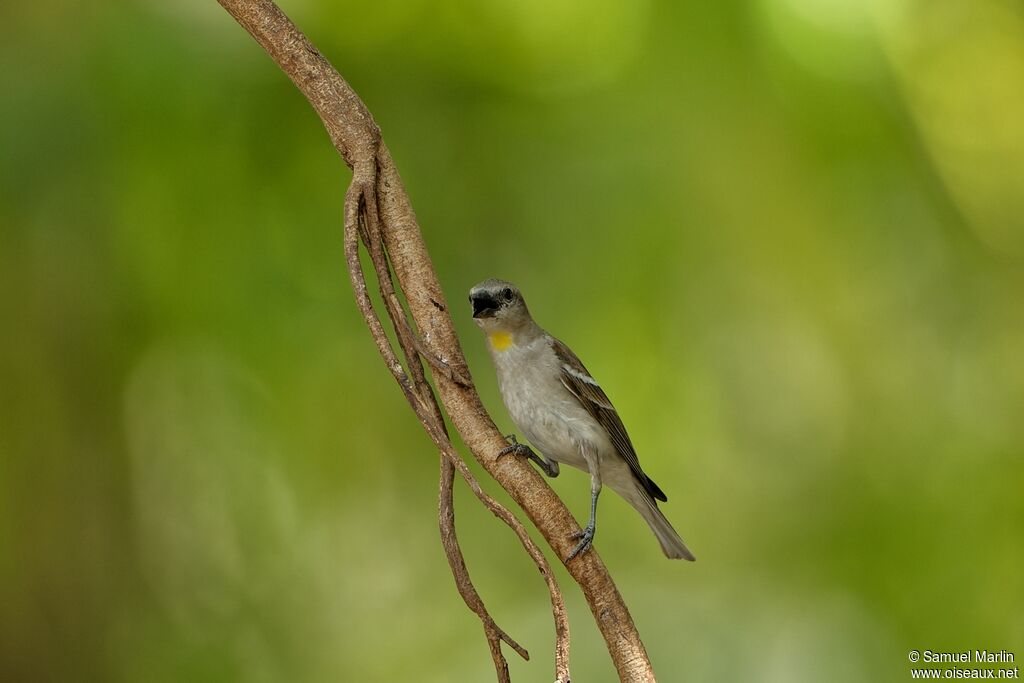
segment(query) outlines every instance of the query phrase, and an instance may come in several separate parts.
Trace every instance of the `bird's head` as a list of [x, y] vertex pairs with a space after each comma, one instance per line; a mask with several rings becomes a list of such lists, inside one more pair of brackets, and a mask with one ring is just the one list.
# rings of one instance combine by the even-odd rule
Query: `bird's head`
[[488, 279], [472, 287], [469, 293], [469, 300], [472, 306], [474, 321], [486, 332], [513, 331], [531, 321], [530, 315], [520, 291], [515, 285], [507, 281], [496, 279]]

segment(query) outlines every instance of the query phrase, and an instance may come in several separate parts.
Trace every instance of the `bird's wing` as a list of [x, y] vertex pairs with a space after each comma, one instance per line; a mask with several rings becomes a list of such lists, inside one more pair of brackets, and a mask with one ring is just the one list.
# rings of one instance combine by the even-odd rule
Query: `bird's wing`
[[667, 501], [667, 497], [657, 485], [645, 474], [640, 465], [638, 457], [619, 415], [605, 393], [593, 378], [579, 359], [565, 344], [553, 337], [549, 337], [554, 351], [561, 365], [561, 382], [592, 416], [602, 425], [620, 456], [627, 462], [633, 474], [644, 490], [657, 500]]

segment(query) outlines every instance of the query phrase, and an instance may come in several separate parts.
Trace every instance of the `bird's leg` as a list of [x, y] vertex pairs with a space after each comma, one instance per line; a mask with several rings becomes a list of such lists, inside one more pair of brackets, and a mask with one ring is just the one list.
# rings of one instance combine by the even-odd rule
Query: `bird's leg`
[[586, 527], [570, 536], [571, 539], [580, 539], [578, 544], [566, 559], [566, 564], [580, 553], [590, 548], [596, 532], [596, 512], [598, 499], [601, 489], [601, 484], [600, 479], [592, 475], [590, 519]]
[[513, 433], [505, 437], [510, 443], [510, 445], [500, 450], [495, 459], [499, 459], [505, 455], [512, 454], [527, 458], [537, 464], [547, 476], [553, 478], [559, 475], [559, 467], [557, 462], [550, 461], [537, 455], [529, 446], [519, 443]]

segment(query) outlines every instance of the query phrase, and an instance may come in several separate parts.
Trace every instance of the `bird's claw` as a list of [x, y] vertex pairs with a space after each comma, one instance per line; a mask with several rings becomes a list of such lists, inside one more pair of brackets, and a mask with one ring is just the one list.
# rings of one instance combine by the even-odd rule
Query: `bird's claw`
[[565, 561], [569, 562], [579, 554], [592, 547], [592, 542], [595, 535], [595, 526], [589, 525], [570, 535], [569, 539], [580, 539], [580, 541], [566, 559]]
[[529, 446], [519, 443], [514, 434], [505, 437], [511, 444], [501, 449], [496, 456], [496, 461], [506, 455], [513, 454], [525, 458], [534, 462], [539, 466], [546, 475], [553, 478], [558, 476], [559, 470], [557, 463], [538, 456]]
[[529, 446], [513, 441], [513, 443], [508, 446], [501, 449], [497, 454], [497, 458], [500, 458], [506, 455], [513, 454], [528, 458], [535, 453], [531, 450]]

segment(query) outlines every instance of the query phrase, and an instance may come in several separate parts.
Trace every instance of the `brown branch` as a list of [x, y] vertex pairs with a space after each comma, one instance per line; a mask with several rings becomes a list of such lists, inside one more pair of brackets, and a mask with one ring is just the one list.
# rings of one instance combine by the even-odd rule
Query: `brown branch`
[[511, 683], [507, 663], [501, 651], [500, 642], [504, 639], [524, 660], [529, 660], [529, 653], [506, 633], [494, 622], [470, 579], [455, 531], [453, 495], [453, 483], [455, 470], [451, 462], [442, 457], [440, 469], [439, 496], [439, 525], [443, 547], [455, 578], [456, 585], [467, 606], [480, 617], [495, 665], [499, 683]]
[[[397, 358], [371, 305], [358, 261], [358, 220], [364, 211], [369, 223], [365, 232], [379, 235], [420, 337], [412, 333], [403, 341], [402, 323], [394, 321], [404, 354], [409, 342], [436, 367], [447, 368], [435, 376], [438, 393], [456, 430], [481, 464], [517, 502], [561, 559], [574, 547], [569, 535], [580, 528], [573, 517], [539, 474], [519, 459], [494, 457], [506, 443], [482, 405], [473, 385], [442, 293], [411, 206], [387, 147], [381, 142], [379, 129], [355, 92], [270, 0], [217, 0], [255, 38], [306, 97], [320, 117], [335, 147], [353, 170], [353, 182], [346, 196], [346, 253], [358, 305], [386, 363], [429, 435], [452, 466], [466, 477], [465, 464], [450, 445], [419, 384], [418, 374], [412, 379]], [[622, 681], [655, 681], [647, 654], [626, 606], [596, 550], [590, 550], [566, 565], [568, 571], [581, 587]], [[568, 632], [556, 609], [556, 676], [567, 681]], [[548, 578], [553, 604], [558, 591]], [[372, 259], [374, 235], [366, 235]], [[390, 315], [396, 302], [384, 297]], [[488, 506], [497, 516], [503, 508]], [[520, 539], [526, 547], [529, 537], [525, 533]]]
[[[544, 577], [548, 586], [556, 632], [556, 681], [569, 683], [568, 659], [569, 633], [564, 602], [547, 560], [519, 521], [503, 506], [486, 494], [450, 442], [438, 406], [409, 340], [410, 334], [394, 324], [413, 377], [411, 381], [394, 352], [370, 300], [359, 257], [358, 240], [361, 235], [371, 254], [383, 298], [394, 296], [389, 266], [379, 242], [376, 213], [365, 197], [372, 167], [361, 165], [354, 170], [353, 181], [346, 196], [345, 215], [345, 254], [358, 306], [386, 363], [424, 427], [441, 452], [444, 460], [439, 501], [439, 516], [443, 545], [459, 590], [467, 604], [480, 617], [500, 682], [508, 681], [507, 663], [499, 648], [502, 639], [525, 658], [529, 658], [528, 652], [495, 624], [473, 586], [454, 534], [454, 513], [449, 479], [452, 469], [457, 470], [480, 501], [514, 531]], [[395, 297], [397, 306], [389, 310], [389, 315], [405, 317]]]
[[[409, 393], [410, 404], [424, 422], [431, 437], [442, 452], [439, 494], [439, 523], [443, 546], [459, 591], [467, 605], [481, 620], [496, 669], [499, 682], [506, 683], [510, 680], [506, 661], [501, 651], [500, 642], [504, 641], [525, 659], [529, 660], [529, 653], [495, 623], [471, 581], [455, 532], [452, 482], [456, 468], [477, 497], [497, 516], [513, 529], [545, 578], [548, 586], [556, 628], [556, 676], [558, 681], [569, 682], [568, 659], [568, 625], [563, 599], [548, 562], [520, 522], [504, 507], [486, 495], [450, 442], [437, 401], [425, 377], [417, 353], [419, 347], [391, 281], [391, 270], [381, 242], [376, 212], [366, 204], [365, 197], [350, 197], [347, 206], [357, 206], [360, 231], [374, 265], [382, 298], [385, 302], [408, 366], [412, 372], [412, 391], [416, 396], [416, 402]], [[346, 251], [351, 277], [360, 284], [356, 291], [365, 292], [365, 286], [354, 238], [346, 238]], [[360, 307], [372, 330], [380, 330], [380, 324], [367, 298], [360, 296]], [[393, 358], [387, 339], [374, 333], [374, 337], [386, 358]], [[346, 234], [351, 235], [351, 216], [346, 218]], [[405, 380], [399, 380], [400, 385], [406, 388]]]

